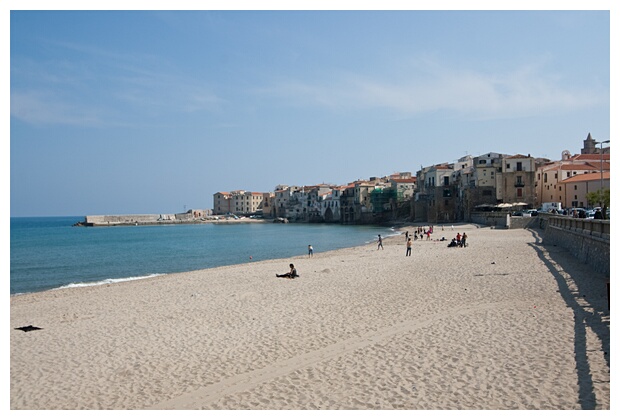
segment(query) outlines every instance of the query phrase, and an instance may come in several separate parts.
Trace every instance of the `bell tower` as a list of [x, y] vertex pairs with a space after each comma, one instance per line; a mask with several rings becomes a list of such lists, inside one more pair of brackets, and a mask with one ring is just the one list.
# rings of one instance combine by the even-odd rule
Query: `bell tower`
[[594, 140], [589, 132], [587, 139], [583, 140], [584, 146], [581, 150], [581, 154], [594, 154], [598, 153], [596, 147], [597, 142], [596, 144], [595, 138]]

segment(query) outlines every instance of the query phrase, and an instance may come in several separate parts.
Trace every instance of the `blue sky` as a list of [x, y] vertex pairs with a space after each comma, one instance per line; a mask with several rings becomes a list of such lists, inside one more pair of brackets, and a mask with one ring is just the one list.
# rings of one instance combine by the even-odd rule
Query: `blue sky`
[[610, 7], [606, 10], [492, 11], [415, 10], [333, 11], [100, 11], [3, 11], [10, 24], [10, 216], [152, 213], [176, 213], [192, 208], [211, 208], [214, 192], [234, 190], [271, 191], [277, 184], [308, 185], [324, 182], [342, 184], [357, 179], [419, 169], [436, 163], [452, 162], [463, 156], [493, 152], [559, 159], [564, 149], [578, 154], [588, 133], [598, 140], [610, 140]]

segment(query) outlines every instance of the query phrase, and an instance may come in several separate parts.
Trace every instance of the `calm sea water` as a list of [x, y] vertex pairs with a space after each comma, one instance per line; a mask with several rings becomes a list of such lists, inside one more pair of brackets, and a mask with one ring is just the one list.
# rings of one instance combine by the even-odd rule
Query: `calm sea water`
[[308, 224], [280, 224], [268, 223], [220, 225], [214, 224], [151, 226], [90, 227], [72, 227], [75, 222], [83, 220], [83, 217], [40, 217], [36, 218], [10, 218], [10, 294], [35, 292], [63, 287], [76, 287], [123, 281], [164, 274], [250, 262], [250, 255], [253, 261], [289, 257], [307, 254], [307, 245], [312, 244], [315, 252], [325, 251], [360, 245], [375, 241], [378, 235], [387, 236], [394, 234], [394, 230], [385, 227]]

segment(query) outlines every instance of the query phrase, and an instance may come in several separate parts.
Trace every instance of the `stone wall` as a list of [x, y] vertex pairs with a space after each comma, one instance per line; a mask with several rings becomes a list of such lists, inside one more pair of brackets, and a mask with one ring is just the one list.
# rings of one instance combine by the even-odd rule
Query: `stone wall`
[[85, 221], [87, 225], [94, 226], [100, 226], [128, 224], [156, 223], [160, 215], [148, 214], [137, 214], [135, 215], [104, 215], [86, 216]]
[[544, 231], [543, 238], [543, 244], [559, 246], [566, 249], [581, 262], [589, 265], [597, 271], [610, 276], [610, 220], [579, 219], [567, 216], [560, 216], [543, 213], [532, 217], [512, 216], [503, 212], [473, 212], [470, 220], [474, 223], [506, 229], [531, 228], [541, 229]]
[[497, 228], [509, 228], [510, 224], [510, 215], [506, 212], [471, 212], [471, 222], [478, 224], [486, 225]]
[[543, 241], [544, 245], [552, 245], [559, 246], [566, 249], [581, 262], [589, 265], [597, 271], [609, 276], [610, 274], [610, 221], [606, 220], [580, 219], [563, 216], [554, 216], [548, 218], [544, 232]]

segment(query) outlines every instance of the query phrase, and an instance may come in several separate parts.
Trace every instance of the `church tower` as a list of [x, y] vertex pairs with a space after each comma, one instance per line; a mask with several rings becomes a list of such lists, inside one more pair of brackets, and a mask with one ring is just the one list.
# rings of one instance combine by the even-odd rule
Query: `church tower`
[[584, 145], [584, 146], [581, 150], [581, 154], [596, 154], [601, 152], [597, 151], [596, 144], [596, 140], [592, 138], [591, 134], [589, 133], [587, 137], [588, 138], [583, 141]]

